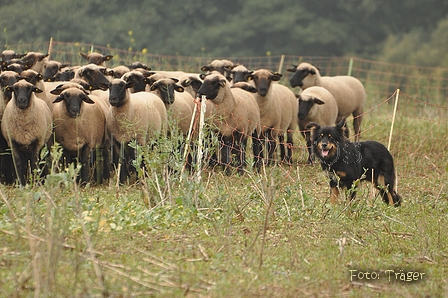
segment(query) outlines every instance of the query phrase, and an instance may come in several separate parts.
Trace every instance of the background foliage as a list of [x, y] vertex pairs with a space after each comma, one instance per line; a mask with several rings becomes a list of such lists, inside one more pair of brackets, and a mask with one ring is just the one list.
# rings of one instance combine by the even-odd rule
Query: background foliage
[[0, 12], [0, 27], [4, 32], [0, 42], [6, 48], [20, 42], [27, 43], [47, 41], [52, 37], [55, 41], [88, 43], [157, 54], [197, 56], [204, 55], [225, 57], [230, 56], [260, 56], [269, 53], [276, 55], [353, 56], [378, 59], [400, 63], [404, 62], [426, 66], [448, 66], [447, 50], [448, 2], [440, 0], [418, 0], [396, 1], [374, 0], [326, 0], [314, 1], [274, 0], [261, 2], [256, 0], [236, 0], [220, 1], [200, 0], [179, 2], [174, 0], [159, 1], [155, 0], [141, 1], [131, 0], [124, 2], [116, 0], [106, 1], [95, 0], [89, 1], [51, 0], [31, 1], [19, 0], [13, 1], [3, 0]]

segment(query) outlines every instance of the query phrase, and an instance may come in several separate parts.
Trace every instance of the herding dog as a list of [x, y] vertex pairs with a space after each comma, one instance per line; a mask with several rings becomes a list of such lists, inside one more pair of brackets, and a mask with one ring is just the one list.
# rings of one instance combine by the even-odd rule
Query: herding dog
[[[396, 191], [396, 177], [393, 158], [385, 146], [378, 142], [374, 141], [367, 141], [351, 143], [348, 139], [344, 137], [346, 127], [344, 118], [334, 126], [321, 127], [318, 123], [309, 123], [305, 128], [310, 131], [313, 153], [320, 159], [322, 170], [329, 172], [331, 192], [330, 199], [331, 203], [336, 203], [339, 196], [339, 188], [346, 188], [350, 189], [356, 180], [363, 180], [372, 181], [379, 191], [385, 203], [395, 206], [399, 206], [401, 202], [401, 197]], [[354, 190], [350, 195], [351, 199], [355, 199], [356, 193]]]

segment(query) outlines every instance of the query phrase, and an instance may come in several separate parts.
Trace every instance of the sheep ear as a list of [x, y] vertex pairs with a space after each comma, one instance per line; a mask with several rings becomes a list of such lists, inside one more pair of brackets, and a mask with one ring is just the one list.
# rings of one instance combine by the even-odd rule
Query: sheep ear
[[89, 104], [93, 104], [95, 103], [89, 96], [85, 95], [86, 96], [83, 96], [82, 100], [85, 102]]
[[246, 81], [250, 81], [253, 80], [253, 76], [252, 72], [250, 73], [245, 75], [245, 77]]
[[50, 91], [51, 94], [56, 95], [60, 95], [63, 90], [63, 88], [62, 90], [63, 84], [58, 85], [57, 87]]
[[154, 83], [152, 85], [151, 83], [150, 90], [150, 91], [154, 91], [155, 90], [159, 87], [158, 84]]
[[104, 57], [104, 61], [110, 61], [113, 57], [113, 55], [107, 55]]
[[192, 82], [189, 78], [186, 79], [181, 82], [181, 85], [184, 87], [190, 86]]
[[176, 78], [169, 78], [172, 80], [176, 83], [177, 83], [180, 81]]
[[314, 103], [319, 104], [317, 105], [322, 105], [326, 103], [321, 100], [317, 98], [314, 98]]
[[41, 55], [38, 57], [38, 61], [41, 61], [45, 58], [49, 56], [49, 54], [43, 54], [45, 55]]
[[244, 90], [245, 90], [251, 93], [257, 93], [258, 91], [258, 89], [250, 85], [246, 85], [244, 88]]
[[85, 59], [88, 60], [88, 55], [84, 53], [80, 53], [82, 52], [78, 53]]
[[276, 72], [274, 73], [273, 74], [273, 75], [271, 79], [273, 80], [271, 81], [279, 81], [281, 78], [282, 76], [283, 75], [277, 72]]
[[58, 95], [60, 96], [57, 96], [53, 102], [54, 103], [55, 103], [63, 101], [64, 98], [63, 95]]
[[174, 90], [178, 92], [184, 92], [184, 88], [182, 86], [175, 84], [174, 87], [175, 87]]
[[132, 81], [128, 82], [127, 81], [125, 88], [126, 86], [126, 89], [134, 87], [134, 82]]
[[219, 82], [220, 86], [223, 87], [227, 84], [227, 79], [223, 80], [221, 79]]
[[201, 74], [199, 75], [200, 79], [204, 80], [206, 76], [206, 74]]
[[44, 91], [38, 88], [39, 87], [34, 86], [32, 90], [33, 92], [37, 93], [41, 93]]
[[293, 68], [291, 68], [285, 69], [289, 72], [296, 72], [297, 69], [297, 65], [292, 64]]
[[202, 66], [201, 69], [203, 71], [210, 71], [210, 66]]
[[315, 132], [320, 129], [321, 126], [317, 123], [313, 122], [311, 122], [307, 124], [305, 128], [306, 131], [309, 131], [310, 135], [310, 139], [313, 140], [315, 135]]

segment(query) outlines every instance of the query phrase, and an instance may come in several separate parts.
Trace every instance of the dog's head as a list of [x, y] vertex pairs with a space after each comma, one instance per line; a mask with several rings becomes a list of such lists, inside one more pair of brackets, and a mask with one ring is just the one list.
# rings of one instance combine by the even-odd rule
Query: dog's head
[[338, 123], [334, 126], [328, 126], [322, 127], [318, 124], [313, 122], [308, 124], [306, 127], [306, 129], [310, 135], [310, 139], [312, 143], [313, 152], [318, 158], [327, 163], [334, 162], [339, 156], [339, 152], [340, 148], [345, 142], [345, 137], [346, 123], [344, 118]]

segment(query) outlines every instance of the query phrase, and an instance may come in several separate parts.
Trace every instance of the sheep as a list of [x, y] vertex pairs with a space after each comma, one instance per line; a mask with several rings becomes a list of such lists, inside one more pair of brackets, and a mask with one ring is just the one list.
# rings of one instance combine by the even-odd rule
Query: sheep
[[229, 70], [231, 79], [233, 83], [244, 82], [246, 82], [247, 81], [246, 76], [251, 73], [245, 66], [241, 65], [235, 65], [234, 67]]
[[234, 64], [232, 61], [225, 59], [220, 60], [218, 59], [214, 59], [209, 65], [205, 65], [201, 67], [201, 70], [207, 72], [207, 74], [213, 72], [211, 71], [216, 71], [222, 74], [223, 75], [230, 81], [230, 69], [233, 68]]
[[[3, 71], [0, 75], [0, 90], [1, 88], [0, 97], [0, 122], [3, 116], [5, 107], [12, 97], [12, 89], [7, 87], [12, 85], [22, 78], [20, 76], [18, 73], [11, 71]], [[0, 133], [0, 165], [2, 177], [5, 183], [12, 184], [14, 180], [13, 173], [13, 165], [12, 158], [10, 154], [3, 154], [7, 152], [8, 146], [6, 139]]]
[[[9, 101], [12, 97], [12, 90], [10, 89], [7, 90], [6, 87], [11, 86], [16, 82], [21, 79], [20, 75], [16, 72], [12, 71], [4, 71], [0, 73], [0, 86], [1, 90], [0, 97], [0, 107], [4, 108]], [[3, 111], [3, 109], [0, 110]]]
[[1, 54], [2, 61], [8, 62], [9, 61], [12, 59], [19, 59], [25, 56], [25, 54], [19, 54], [14, 52], [16, 51], [12, 50], [3, 50]]
[[[106, 125], [107, 131], [113, 138], [115, 156], [120, 158], [123, 167], [119, 174], [120, 182], [124, 182], [126, 178], [132, 170], [128, 168], [130, 162], [134, 157], [135, 153], [129, 146], [129, 141], [136, 140], [137, 144], [141, 146], [145, 146], [149, 140], [153, 140], [166, 132], [167, 124], [167, 114], [165, 106], [161, 99], [157, 95], [147, 92], [143, 92], [131, 93], [129, 89], [133, 86], [133, 82], [127, 82], [122, 79], [113, 79], [110, 84], [109, 91], [109, 100], [110, 106], [106, 118]], [[120, 148], [123, 148], [124, 154], [118, 154], [121, 152]]]
[[37, 87], [44, 92], [35, 93], [35, 96], [46, 102], [49, 107], [51, 112], [53, 105], [53, 104], [48, 97], [47, 94], [45, 85], [43, 81], [43, 76], [37, 72], [31, 69], [29, 69], [21, 72], [20, 76]]
[[[107, 152], [105, 127], [106, 123], [105, 112], [103, 108], [100, 104], [100, 100], [94, 95], [90, 95], [82, 86], [75, 83], [69, 83], [67, 87], [51, 91], [58, 95], [54, 101], [54, 107], [52, 113], [55, 141], [59, 143], [62, 147], [65, 155], [69, 161], [77, 157], [81, 165], [81, 183], [84, 184], [89, 181], [89, 157], [92, 149], [102, 147], [103, 158], [107, 165], [108, 156]], [[104, 178], [108, 178], [109, 171], [107, 166], [104, 166]]]
[[87, 63], [90, 64], [92, 63], [97, 65], [100, 66], [106, 67], [106, 61], [110, 61], [113, 57], [113, 55], [107, 55], [105, 56], [99, 53], [95, 52], [93, 52], [89, 54], [87, 54], [80, 52], [79, 54], [85, 59], [89, 62]]
[[307, 143], [307, 147], [309, 155], [308, 158], [308, 163], [312, 164], [312, 157], [311, 141], [309, 133], [305, 130], [307, 123], [314, 122], [319, 124], [322, 126], [331, 126], [337, 124], [338, 109], [336, 101], [331, 93], [325, 88], [317, 86], [313, 86], [303, 90], [300, 95], [295, 94], [298, 100], [298, 108], [299, 128], [302, 135], [305, 139]]
[[366, 96], [366, 92], [362, 83], [356, 78], [349, 76], [321, 76], [318, 68], [308, 63], [304, 62], [293, 68], [287, 70], [294, 73], [290, 80], [291, 87], [299, 87], [303, 90], [312, 86], [321, 86], [328, 90], [336, 100], [338, 108], [338, 112], [337, 123], [343, 118], [353, 115], [353, 124], [355, 136], [354, 137], [356, 142], [359, 141], [361, 130], [361, 124], [364, 111], [364, 104]]
[[[253, 95], [239, 88], [230, 89], [230, 84], [225, 76], [214, 71], [206, 76], [202, 85], [198, 91], [199, 96], [205, 95], [208, 100], [212, 101], [215, 105], [215, 112], [217, 117], [213, 117], [213, 123], [220, 135], [221, 149], [221, 162], [225, 167], [228, 174], [231, 160], [230, 148], [235, 147], [239, 149], [238, 164], [238, 171], [241, 173], [246, 165], [245, 151], [246, 149], [248, 136], [252, 136], [255, 142], [260, 132], [260, 111]], [[260, 154], [256, 151], [254, 155], [256, 159]], [[254, 165], [259, 163], [256, 161]]]
[[150, 91], [160, 97], [164, 103], [171, 120], [176, 123], [172, 123], [178, 127], [184, 136], [187, 136], [193, 113], [192, 105], [194, 100], [190, 94], [185, 92], [182, 86], [177, 84], [179, 80], [172, 78], [161, 78], [151, 84]]
[[134, 62], [127, 66], [130, 70], [134, 70], [139, 68], [147, 70], [151, 70], [151, 68], [147, 66], [148, 65], [142, 63], [138, 61], [137, 61], [135, 62]]
[[69, 66], [69, 64], [64, 64], [58, 61], [54, 60], [48, 60], [44, 65], [44, 70], [42, 74], [43, 78], [43, 81], [50, 81], [55, 78], [56, 74], [60, 73], [62, 69]]
[[111, 77], [114, 78], [120, 78], [125, 74], [131, 70], [126, 66], [122, 65], [120, 65], [108, 70], [107, 74]]
[[137, 70], [131, 70], [123, 75], [121, 78], [125, 80], [127, 82], [133, 82], [133, 86], [131, 89], [131, 93], [146, 91], [147, 82], [146, 78], [142, 73], [141, 71]]
[[5, 70], [13, 71], [19, 73], [20, 73], [25, 70], [25, 68], [23, 64], [17, 63], [11, 63], [6, 66]]
[[40, 151], [50, 138], [52, 131], [52, 120], [51, 113], [46, 103], [36, 97], [34, 93], [42, 92], [40, 89], [25, 80], [20, 80], [7, 88], [13, 91], [13, 98], [7, 105], [5, 109], [1, 125], [1, 131], [12, 151], [13, 159], [15, 163], [17, 176], [21, 185], [25, 185], [27, 180], [27, 175], [26, 171], [28, 162], [29, 161], [32, 173], [36, 169]]
[[189, 93], [193, 98], [196, 98], [197, 94], [197, 92], [201, 86], [202, 85], [202, 81], [198, 76], [192, 75], [188, 75], [188, 74], [182, 76], [178, 78], [179, 80], [179, 84], [183, 87], [185, 92]]
[[21, 59], [25, 66], [25, 69], [32, 69], [36, 71], [41, 74], [43, 74], [44, 70], [44, 65], [48, 62], [48, 58], [49, 54], [45, 54], [38, 52], [29, 52]]
[[[259, 69], [247, 75], [246, 78], [258, 91], [254, 95], [260, 110], [260, 115], [261, 131], [260, 138], [264, 139], [268, 138], [268, 164], [272, 164], [274, 160], [273, 158], [276, 145], [276, 138], [280, 141], [281, 161], [291, 165], [292, 159], [293, 133], [296, 129], [298, 124], [298, 109], [297, 100], [294, 93], [287, 87], [274, 82], [281, 80], [282, 75], [267, 69]], [[287, 149], [285, 151], [284, 135], [286, 131], [287, 137], [286, 143]], [[263, 158], [263, 152], [261, 152], [261, 158]]]

